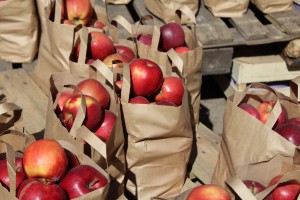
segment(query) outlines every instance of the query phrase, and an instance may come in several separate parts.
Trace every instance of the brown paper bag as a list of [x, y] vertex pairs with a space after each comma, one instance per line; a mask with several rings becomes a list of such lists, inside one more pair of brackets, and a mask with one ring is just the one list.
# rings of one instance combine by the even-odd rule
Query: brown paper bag
[[193, 138], [193, 133], [190, 118], [190, 113], [188, 105], [188, 95], [186, 87], [185, 90], [182, 106], [175, 107], [171, 106], [164, 106], [153, 104], [133, 104], [129, 103], [130, 88], [131, 84], [129, 66], [123, 66], [123, 81], [121, 95], [122, 110], [127, 137], [126, 160], [127, 164], [126, 181], [126, 188], [130, 199], [149, 199], [152, 197], [170, 197], [179, 194], [186, 178], [187, 164], [189, 160]]
[[240, 17], [244, 15], [247, 11], [250, 0], [204, 0], [204, 3], [208, 8], [214, 16], [219, 17]]
[[[5, 145], [4, 147], [0, 148], [1, 152], [6, 152], [6, 156], [8, 159], [8, 168], [11, 188], [10, 191], [0, 185], [0, 189], [2, 198], [4, 194], [4, 199], [9, 200], [17, 200], [16, 195], [15, 178], [16, 174], [14, 170], [15, 170], [14, 163], [15, 156], [21, 156], [24, 151], [29, 144], [35, 141], [32, 135], [25, 132], [14, 131], [10, 130], [12, 131], [7, 131], [0, 134], [0, 143]], [[107, 178], [108, 182], [107, 186], [106, 186], [82, 196], [74, 199], [79, 200], [85, 199], [90, 200], [107, 199], [108, 191], [110, 186], [110, 182], [109, 175], [100, 167], [92, 160], [87, 156], [85, 155], [73, 145], [65, 141], [58, 141], [62, 147], [70, 151], [76, 155], [79, 160], [79, 163], [89, 165], [95, 168], [100, 172]], [[17, 140], [18, 144], [15, 144]]]
[[13, 103], [7, 102], [4, 99], [4, 103], [0, 101], [0, 133], [9, 129], [11, 130], [15, 130], [22, 131], [24, 127], [24, 126], [22, 118], [22, 108]]
[[38, 35], [39, 31], [38, 18], [38, 13], [36, 12], [35, 1], [33, 0], [7, 0], [0, 2], [0, 47], [1, 45], [0, 54], [0, 58], [7, 62], [18, 63], [31, 63], [35, 57], [38, 51]]
[[[184, 5], [179, 11], [187, 16], [195, 23], [191, 25], [192, 29], [189, 29], [188, 26], [182, 26], [184, 30], [185, 34], [185, 39], [187, 46], [191, 49], [187, 53], [177, 54], [182, 60], [183, 70], [183, 76], [186, 80], [186, 85], [189, 92], [189, 96], [190, 108], [192, 114], [191, 119], [195, 126], [195, 130], [197, 130], [197, 125], [199, 121], [200, 100], [202, 79], [202, 44], [198, 41], [195, 30], [196, 21], [195, 17], [191, 12], [189, 8]], [[140, 22], [135, 24], [134, 28], [136, 35], [143, 34], [152, 34], [152, 43], [150, 48], [139, 41], [137, 41], [138, 56], [141, 58], [146, 58], [154, 61], [165, 68], [163, 69], [163, 73], [168, 76], [172, 74], [172, 68], [169, 66], [174, 66], [174, 63], [170, 62], [169, 58], [170, 54], [174, 55], [171, 49], [171, 53], [158, 51], [159, 40], [160, 36], [160, 31], [159, 29], [162, 24], [160, 24], [151, 16], [144, 16], [140, 18]], [[141, 25], [146, 20], [153, 20], [154, 25]], [[176, 23], [179, 23], [180, 18], [177, 17]]]
[[265, 13], [271, 13], [285, 11], [291, 10], [293, 6], [293, 0], [275, 0], [271, 1], [267, 0], [251, 0], [252, 3], [261, 11]]
[[[251, 178], [258, 181], [262, 184], [266, 185], [270, 181], [270, 177], [274, 177], [281, 172], [283, 163], [293, 163], [296, 146], [281, 136], [272, 129], [281, 111], [280, 102], [287, 110], [289, 118], [299, 116], [300, 112], [297, 99], [296, 91], [300, 82], [300, 77], [291, 81], [291, 97], [287, 97], [264, 84], [254, 83], [247, 87], [243, 92], [236, 93], [227, 99], [224, 117], [224, 125], [220, 152], [214, 173], [212, 178], [212, 182], [226, 188], [225, 182], [227, 179], [237, 174], [242, 177], [251, 174]], [[264, 124], [237, 106], [242, 102], [248, 102], [255, 106], [264, 100], [277, 100], [274, 108], [268, 118], [266, 124]]]
[[[51, 10], [55, 12], [53, 20], [51, 15], [49, 16], [50, 11], [53, 4], [50, 3], [44, 7], [44, 12], [40, 11], [40, 13], [43, 13], [42, 19], [46, 19], [45, 20], [44, 30], [42, 31], [41, 44], [38, 57], [37, 65], [35, 66], [33, 76], [35, 80], [47, 95], [48, 93], [50, 85], [49, 79], [52, 73], [59, 72], [70, 72], [69, 62], [69, 58], [73, 45], [74, 35], [78, 29], [78, 28], [72, 25], [61, 24], [61, 16], [60, 14], [61, 10], [62, 0], [55, 0], [54, 8], [55, 9]], [[93, 18], [98, 19], [106, 25], [107, 25], [107, 16], [105, 8], [94, 4], [94, 1], [91, 1], [93, 8]], [[88, 27], [88, 29], [97, 29], [95, 28]], [[39, 7], [43, 7], [41, 2]], [[106, 27], [102, 30], [106, 29]]]
[[[88, 77], [92, 74], [91, 73], [95, 74], [95, 72], [91, 72], [91, 69], [88, 64], [85, 64], [87, 59], [87, 52], [88, 36], [91, 31], [98, 31], [96, 30], [91, 30], [84, 26], [83, 26], [76, 32], [74, 41], [73, 48], [77, 45], [79, 44], [80, 46], [80, 51], [78, 57], [79, 58], [76, 58], [77, 56], [70, 55], [70, 70], [71, 74], [79, 75], [80, 76], [84, 77]], [[130, 40], [132, 38], [132, 34], [131, 25], [124, 17], [117, 15], [111, 22], [111, 24], [108, 32], [112, 36], [111, 38], [114, 43], [114, 45], [123, 45], [132, 49], [135, 54], [136, 54], [136, 45], [134, 41]], [[127, 31], [129, 35], [127, 38], [120, 38], [119, 32], [119, 28], [117, 27], [117, 23], [121, 24]], [[101, 63], [102, 67], [106, 67], [102, 62], [98, 62]]]
[[288, 171], [283, 171], [279, 174], [284, 176], [280, 179], [278, 183], [271, 186], [266, 185], [266, 189], [265, 189], [258, 193], [254, 196], [252, 193], [246, 186], [242, 181], [243, 180], [252, 180], [247, 177], [242, 177], [242, 178], [237, 175], [234, 176], [227, 180], [226, 181], [226, 182], [230, 188], [231, 188], [234, 193], [236, 197], [238, 197], [243, 200], [262, 200], [270, 194], [274, 188], [280, 184], [288, 181], [295, 180], [300, 181], [300, 166], [298, 165], [299, 166], [293, 165], [296, 167], [290, 167]]
[[[153, 14], [160, 19], [167, 23], [171, 21], [175, 21], [176, 15], [176, 11], [182, 7], [187, 6], [195, 16], [199, 9], [199, 0], [178, 0], [174, 1], [164, 0], [154, 0], [148, 1], [150, 0], [144, 0], [145, 7]], [[191, 19], [187, 17], [183, 16], [182, 22], [185, 23], [192, 23]]]
[[[114, 128], [107, 142], [106, 143], [101, 140], [93, 133], [84, 126], [81, 125], [85, 117], [85, 106], [83, 103], [77, 115], [74, 123], [70, 132], [64, 127], [56, 113], [56, 109], [61, 92], [71, 89], [64, 86], [69, 85], [75, 85], [84, 79], [83, 77], [72, 75], [66, 72], [55, 73], [51, 77], [51, 93], [49, 96], [49, 100], [47, 112], [47, 121], [45, 131], [45, 138], [64, 140], [70, 142], [87, 155], [91, 157], [96, 163], [109, 172], [112, 178], [112, 189], [110, 196], [113, 199], [117, 198], [114, 196], [123, 194], [124, 186], [125, 164], [124, 141], [123, 128], [121, 120], [119, 99], [111, 88], [105, 85], [106, 81], [113, 84], [113, 74], [101, 61], [97, 60], [91, 65], [102, 74], [102, 80], [98, 79], [106, 88], [110, 95], [111, 99], [109, 108], [117, 117]], [[84, 145], [84, 141], [88, 143]]]

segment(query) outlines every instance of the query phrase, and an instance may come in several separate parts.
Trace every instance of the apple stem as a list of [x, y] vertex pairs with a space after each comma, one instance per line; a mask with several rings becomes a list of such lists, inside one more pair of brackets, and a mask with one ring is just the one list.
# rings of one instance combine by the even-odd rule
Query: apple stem
[[93, 188], [94, 185], [99, 182], [99, 180], [95, 180], [93, 181], [89, 184], [89, 188]]

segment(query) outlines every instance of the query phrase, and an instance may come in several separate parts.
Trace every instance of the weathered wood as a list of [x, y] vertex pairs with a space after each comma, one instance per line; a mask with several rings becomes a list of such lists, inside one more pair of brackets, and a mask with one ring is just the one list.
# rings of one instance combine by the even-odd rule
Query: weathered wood
[[7, 70], [0, 73], [0, 94], [6, 95], [8, 102], [14, 103], [23, 109], [23, 119], [24, 125], [26, 129], [29, 133], [36, 133], [41, 132], [45, 128], [47, 103], [48, 103], [48, 98], [30, 77], [23, 69], [15, 69], [11, 70]]
[[230, 72], [231, 68], [233, 52], [234, 51], [233, 47], [228, 47], [226, 48], [203, 49], [202, 67], [202, 71], [203, 75], [220, 74], [225, 74]]
[[197, 31], [198, 37], [202, 44], [206, 45], [207, 44], [215, 44], [234, 41], [233, 40], [233, 36], [226, 24], [219, 18], [215, 17], [206, 9], [204, 5], [201, 5], [199, 11], [197, 16], [196, 14], [197, 26]]
[[275, 13], [270, 13], [266, 15], [266, 18], [272, 22], [275, 26], [281, 30], [281, 31], [290, 35], [298, 35], [299, 37], [300, 31], [300, 11], [293, 7], [292, 8], [292, 9], [288, 11], [277, 12]]
[[231, 75], [237, 84], [245, 83], [260, 82], [268, 82], [275, 81], [290, 80], [300, 75], [300, 71], [290, 71], [282, 57], [279, 55], [273, 55], [269, 56], [262, 56], [244, 57], [240, 57], [233, 59], [232, 73]]
[[268, 31], [262, 24], [255, 16], [253, 12], [249, 9], [248, 10], [242, 17], [239, 17], [231, 18], [231, 22], [242, 35], [245, 39], [246, 40], [250, 40], [263, 39], [267, 38], [268, 34]]

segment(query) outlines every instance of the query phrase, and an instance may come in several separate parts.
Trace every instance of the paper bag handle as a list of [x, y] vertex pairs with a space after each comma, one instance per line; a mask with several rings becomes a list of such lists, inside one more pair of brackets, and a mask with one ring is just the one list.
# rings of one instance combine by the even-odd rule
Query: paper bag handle
[[178, 17], [179, 18], [175, 18], [175, 22], [179, 24], [182, 24], [182, 20], [181, 15], [184, 14], [194, 23], [192, 24], [196, 24], [197, 23], [196, 20], [195, 15], [191, 9], [186, 5], [184, 5], [182, 6], [175, 11]]
[[0, 133], [0, 138], [2, 135], [11, 134], [22, 136], [24, 137], [24, 147], [26, 147], [33, 142], [36, 141], [35, 137], [27, 132], [24, 128], [23, 131], [23, 132], [15, 130], [9, 130], [11, 129], [7, 130], [6, 130]]
[[131, 84], [130, 73], [130, 69], [128, 65], [124, 65], [126, 66], [123, 66], [123, 80], [121, 92], [121, 101], [127, 103], [129, 102], [130, 92]]
[[117, 34], [112, 34], [112, 38], [113, 42], [118, 44], [119, 42], [119, 33], [118, 24], [120, 24], [131, 36], [133, 35], [132, 26], [128, 21], [127, 19], [120, 15], [115, 16], [112, 20], [110, 21], [111, 25], [115, 27], [117, 32], [115, 33]]
[[[172, 47], [167, 53], [168, 56], [175, 65], [175, 69], [176, 68], [177, 68], [179, 73], [179, 75], [182, 79], [183, 73], [183, 61], [180, 57], [175, 51]], [[171, 66], [172, 69], [174, 66]]]
[[249, 91], [254, 88], [260, 89], [264, 89], [271, 92], [272, 93], [276, 96], [277, 100], [265, 124], [269, 127], [273, 127], [277, 120], [281, 112], [282, 111], [280, 102], [278, 97], [281, 96], [278, 92], [269, 86], [265, 84], [261, 83], [253, 83], [249, 85], [244, 89], [244, 90], [238, 93], [235, 93], [233, 100], [233, 102], [237, 107], [239, 104], [244, 98]]
[[[9, 177], [10, 189], [11, 190], [9, 190], [13, 197], [14, 196], [15, 198], [16, 194], [16, 177], [15, 160], [15, 152], [12, 146], [6, 142], [1, 140], [0, 139], [0, 143], [4, 145], [5, 145], [6, 149], [7, 167]], [[2, 185], [1, 187], [3, 187]]]
[[291, 80], [290, 85], [290, 100], [293, 102], [298, 103], [299, 96], [300, 86], [300, 76], [297, 77]]
[[21, 108], [15, 104], [13, 103], [9, 103], [8, 102], [0, 104], [0, 115], [1, 115], [8, 112], [13, 111], [22, 111], [22, 108]]
[[139, 21], [136, 24], [136, 31], [135, 35], [137, 38], [139, 31], [139, 29], [141, 25], [142, 24], [146, 21], [151, 20], [153, 24], [152, 41], [151, 46], [150, 48], [155, 50], [159, 49], [158, 48], [160, 37], [160, 30], [158, 26], [158, 21], [151, 15], [143, 15], [145, 16], [141, 16]]

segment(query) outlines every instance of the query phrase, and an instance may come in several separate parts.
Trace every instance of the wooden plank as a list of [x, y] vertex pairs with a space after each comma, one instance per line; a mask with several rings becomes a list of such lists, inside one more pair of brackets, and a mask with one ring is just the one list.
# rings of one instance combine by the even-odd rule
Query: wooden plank
[[273, 55], [269, 56], [263, 56], [243, 57], [233, 58], [232, 74], [231, 75], [235, 82], [239, 84], [243, 83], [262, 82], [280, 81], [285, 80], [290, 80], [300, 75], [300, 71], [290, 71], [282, 57], [279, 55]]
[[270, 21], [283, 32], [292, 35], [300, 35], [300, 11], [293, 7], [292, 8], [292, 9], [288, 11], [277, 12], [275, 13], [270, 13], [266, 15], [266, 18]]
[[218, 157], [220, 146], [221, 137], [218, 135], [214, 133], [204, 125], [200, 122], [199, 125], [198, 130], [196, 134], [197, 140], [197, 156], [193, 164], [191, 172], [192, 173], [204, 184], [207, 184], [211, 182], [211, 180]]
[[48, 98], [30, 77], [23, 69], [14, 69], [12, 70], [8, 70], [0, 72], [0, 94], [5, 94], [8, 102], [14, 103], [23, 109], [23, 115], [24, 125], [26, 129], [29, 133], [37, 133], [41, 132], [45, 127], [46, 119], [46, 112], [47, 108]]
[[233, 41], [233, 36], [226, 24], [219, 18], [214, 16], [208, 11], [204, 5], [201, 5], [198, 14], [196, 15], [197, 27], [197, 33], [198, 37], [202, 44], [206, 45], [207, 44], [216, 44]]
[[229, 47], [225, 48], [205, 49], [203, 50], [202, 67], [202, 71], [203, 75], [220, 74], [225, 74], [230, 72], [231, 70], [233, 51], [233, 47]]
[[268, 31], [264, 26], [255, 16], [253, 12], [249, 9], [248, 10], [242, 17], [239, 17], [231, 18], [231, 20], [230, 20], [232, 23], [245, 39], [246, 40], [251, 40], [262, 39], [267, 38], [268, 32]]

